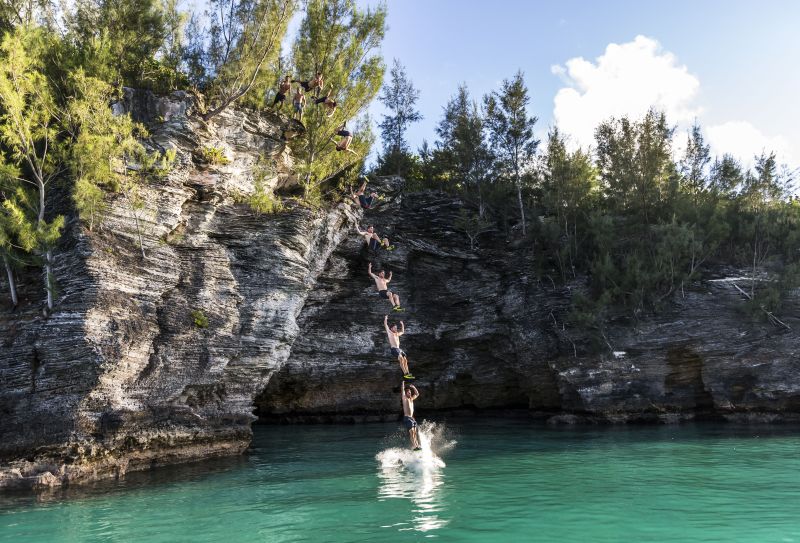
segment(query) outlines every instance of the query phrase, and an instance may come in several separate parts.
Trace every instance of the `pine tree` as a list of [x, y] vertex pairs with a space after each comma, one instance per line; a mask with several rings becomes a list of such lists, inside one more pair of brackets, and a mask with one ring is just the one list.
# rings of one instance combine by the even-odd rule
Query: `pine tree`
[[684, 189], [690, 193], [693, 197], [694, 202], [697, 203], [698, 195], [705, 190], [707, 186], [706, 175], [706, 168], [711, 159], [710, 154], [710, 147], [706, 144], [699, 125], [695, 123], [689, 132], [685, 152], [679, 164], [679, 172], [681, 172]]
[[[202, 116], [206, 121], [219, 114], [229, 106], [252, 93], [259, 96], [254, 103], [261, 104], [261, 97], [274, 78], [275, 66], [280, 60], [281, 44], [297, 4], [297, 0], [211, 0], [209, 39], [207, 51], [202, 58], [205, 63], [205, 72], [200, 78], [207, 83], [205, 90], [209, 95], [211, 106]], [[193, 68], [198, 69], [197, 50], [191, 50], [190, 57]]]
[[414, 108], [419, 96], [419, 92], [408, 77], [404, 68], [399, 60], [395, 59], [390, 74], [390, 83], [384, 86], [379, 99], [392, 114], [383, 116], [380, 126], [383, 144], [383, 154], [379, 159], [380, 165], [379, 170], [386, 173], [394, 173], [402, 176], [407, 172], [411, 162], [405, 137], [406, 132], [410, 124], [419, 121], [423, 118], [419, 111]]
[[542, 202], [547, 213], [552, 214], [558, 226], [557, 236], [563, 247], [556, 251], [556, 257], [563, 279], [567, 278], [567, 269], [574, 277], [581, 253], [581, 241], [587, 237], [584, 231], [587, 228], [592, 196], [597, 187], [596, 171], [588, 154], [579, 149], [571, 153], [567, 151], [565, 140], [557, 128], [553, 128], [548, 135], [547, 145], [542, 176]]
[[184, 82], [177, 70], [180, 57], [180, 33], [185, 21], [185, 15], [178, 12], [175, 0], [78, 0], [73, 10], [68, 10], [65, 15], [68, 40], [73, 50], [71, 54], [76, 60], [76, 64], [72, 69], [82, 68], [90, 76], [122, 85], [167, 91]]
[[530, 166], [535, 155], [539, 142], [534, 136], [533, 128], [538, 119], [534, 116], [529, 116], [527, 110], [529, 99], [522, 72], [518, 72], [512, 80], [503, 80], [501, 92], [494, 92], [485, 98], [486, 122], [492, 147], [501, 167], [514, 181], [516, 188], [523, 236], [526, 236], [526, 221], [523, 197], [523, 175]]
[[14, 198], [5, 199], [4, 203], [10, 219], [27, 250], [35, 250], [42, 258], [48, 311], [53, 308], [54, 289], [53, 274], [53, 247], [59, 238], [64, 224], [64, 216], [48, 217], [46, 205], [49, 187], [62, 171], [60, 160], [64, 150], [59, 140], [59, 128], [57, 124], [57, 107], [48, 82], [42, 73], [41, 56], [44, 40], [39, 30], [21, 27], [5, 35], [0, 46], [0, 139], [9, 151], [0, 160], [3, 171], [19, 170]]
[[485, 212], [484, 185], [492, 172], [493, 155], [486, 142], [484, 120], [476, 102], [471, 99], [466, 85], [461, 85], [456, 94], [445, 106], [443, 116], [436, 129], [437, 138], [435, 155], [446, 178], [451, 185], [463, 190], [468, 194], [477, 194], [479, 215], [482, 219]]
[[366, 122], [347, 128], [355, 135], [351, 147], [358, 155], [355, 159], [350, 153], [337, 152], [333, 140], [337, 128], [362, 114], [379, 91], [384, 73], [384, 64], [377, 50], [384, 36], [386, 12], [385, 7], [363, 10], [357, 7], [354, 0], [307, 0], [306, 10], [292, 54], [292, 63], [299, 77], [309, 77], [319, 71], [323, 74], [326, 88], [332, 90], [332, 95], [339, 105], [334, 116], [328, 117], [323, 108], [312, 104], [307, 107], [303, 119], [305, 130], [304, 136], [291, 142], [307, 198], [314, 198], [321, 183], [330, 176], [362, 161], [368, 153], [373, 138]]

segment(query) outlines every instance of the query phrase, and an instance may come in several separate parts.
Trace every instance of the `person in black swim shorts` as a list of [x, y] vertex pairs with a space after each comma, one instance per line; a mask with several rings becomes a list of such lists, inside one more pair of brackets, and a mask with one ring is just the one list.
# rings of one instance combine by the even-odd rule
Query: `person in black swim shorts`
[[369, 263], [368, 268], [368, 273], [375, 283], [380, 296], [388, 299], [394, 311], [402, 311], [399, 296], [388, 289], [388, 284], [392, 278], [392, 274], [391, 270], [387, 278], [384, 271], [380, 271], [377, 275], [372, 272], [372, 263]]
[[272, 107], [278, 105], [278, 109], [282, 109], [282, 106], [287, 96], [291, 89], [291, 83], [290, 76], [288, 75], [280, 82], [278, 91], [273, 102]]
[[364, 209], [371, 209], [375, 203], [378, 198], [377, 192], [373, 192], [369, 195], [365, 195], [366, 187], [369, 179], [365, 176], [364, 181], [358, 190], [358, 191], [351, 193], [351, 197], [358, 202], [360, 206]]
[[394, 250], [394, 246], [390, 245], [389, 241], [387, 237], [381, 238], [374, 231], [374, 226], [369, 226], [366, 231], [361, 231], [357, 224], [356, 229], [359, 235], [363, 237], [368, 248], [373, 251], [377, 250], [379, 248], [383, 248], [387, 250]]
[[407, 388], [404, 380], [401, 384], [401, 399], [403, 407], [403, 411], [404, 415], [403, 420], [404, 425], [409, 432], [409, 436], [413, 450], [417, 451], [421, 449], [417, 432], [418, 432], [417, 423], [414, 417], [414, 400], [419, 397], [419, 393], [415, 386], [410, 384]]
[[317, 98], [313, 101], [317, 105], [324, 105], [328, 111], [325, 117], [331, 117], [335, 113], [337, 106], [337, 102], [331, 97], [333, 89], [330, 89], [325, 97]]
[[337, 151], [344, 152], [349, 152], [357, 155], [357, 153], [349, 148], [350, 144], [352, 143], [353, 137], [351, 132], [347, 130], [345, 125], [343, 124], [335, 134], [343, 138], [337, 143], [333, 137], [331, 137], [331, 141], [335, 144]]
[[390, 327], [388, 324], [388, 315], [386, 315], [384, 319], [384, 326], [392, 355], [396, 357], [401, 369], [404, 373], [404, 379], [414, 379], [414, 376], [410, 373], [406, 354], [400, 347], [400, 342], [399, 337], [404, 334], [405, 330], [403, 321], [400, 321], [400, 330], [395, 323]]
[[317, 71], [314, 78], [310, 80], [305, 81], [299, 80], [292, 80], [292, 83], [298, 83], [307, 93], [315, 89], [315, 97], [318, 97], [320, 92], [324, 86], [324, 79], [322, 73], [319, 71]]

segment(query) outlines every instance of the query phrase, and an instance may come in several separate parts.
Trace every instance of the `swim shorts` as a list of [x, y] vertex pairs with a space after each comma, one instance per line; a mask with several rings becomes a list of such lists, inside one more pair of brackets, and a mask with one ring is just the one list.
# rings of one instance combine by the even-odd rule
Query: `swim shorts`
[[417, 423], [413, 417], [405, 416], [404, 415], [403, 422], [404, 424], [407, 429], [410, 430], [417, 427]]
[[368, 197], [362, 194], [358, 196], [359, 202], [362, 208], [367, 209], [371, 208], [371, 207], [373, 203], [374, 199], [373, 195]]
[[391, 347], [390, 349], [392, 354], [395, 356], [401, 356], [399, 355], [406, 356], [406, 353], [402, 350], [396, 347]]
[[351, 133], [347, 130], [341, 130], [336, 133], [336, 134], [343, 137], [350, 137], [351, 135]]
[[286, 98], [286, 95], [280, 92], [278, 92], [275, 97], [273, 104], [276, 104], [280, 102], [284, 102]]

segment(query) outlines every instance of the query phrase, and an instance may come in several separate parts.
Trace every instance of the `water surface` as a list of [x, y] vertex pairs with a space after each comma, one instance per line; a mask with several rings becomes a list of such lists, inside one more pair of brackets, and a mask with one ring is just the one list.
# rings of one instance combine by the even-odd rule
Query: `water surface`
[[396, 425], [257, 427], [250, 455], [129, 475], [125, 481], [99, 484], [34, 497], [26, 495], [0, 496], [0, 540], [18, 543], [63, 542], [396, 542], [429, 540], [474, 542], [544, 541], [553, 542], [683, 541], [800, 542], [800, 428], [703, 425], [652, 427], [552, 429], [520, 421], [459, 421], [448, 422], [445, 437], [459, 443], [442, 456], [447, 467], [417, 472], [400, 467], [382, 467], [374, 457], [383, 450], [404, 443]]

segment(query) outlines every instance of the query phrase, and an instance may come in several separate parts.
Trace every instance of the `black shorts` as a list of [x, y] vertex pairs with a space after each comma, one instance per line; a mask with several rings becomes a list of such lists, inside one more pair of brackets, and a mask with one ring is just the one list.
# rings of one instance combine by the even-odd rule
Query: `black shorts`
[[417, 427], [417, 423], [413, 417], [405, 416], [404, 416], [403, 420], [404, 426], [405, 424], [406, 429], [410, 430]]
[[351, 133], [347, 130], [341, 130], [336, 133], [336, 134], [343, 137], [350, 137], [351, 135]]
[[276, 104], [280, 102], [284, 102], [286, 98], [286, 95], [280, 92], [278, 92], [275, 97], [273, 104]]
[[387, 290], [378, 290], [379, 296], [389, 298], [389, 291]]
[[406, 354], [403, 350], [396, 347], [391, 347], [390, 349], [393, 355], [396, 356], [406, 356]]
[[298, 82], [304, 90], [305, 91], [307, 92], [311, 90], [311, 82], [309, 81], [298, 81]]
[[362, 208], [366, 209], [370, 209], [371, 208], [375, 198], [373, 196], [369, 196], [369, 197], [362, 194], [358, 196], [359, 202]]
[[380, 242], [372, 237], [369, 242], [369, 249], [373, 250], [377, 250], [380, 246]]
[[314, 100], [314, 103], [317, 104], [323, 104], [325, 103], [327, 99], [326, 97], [321, 97], [323, 98], [318, 98]]

